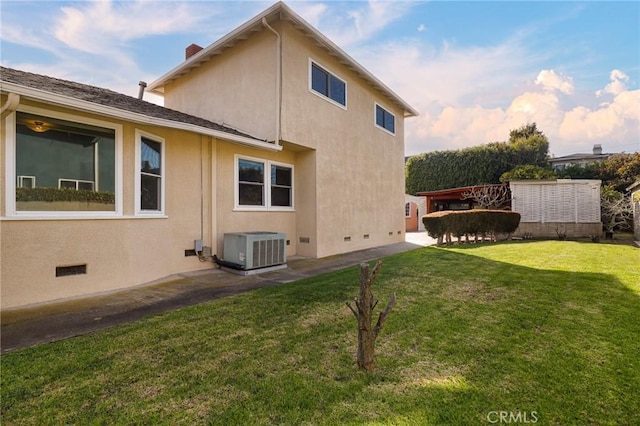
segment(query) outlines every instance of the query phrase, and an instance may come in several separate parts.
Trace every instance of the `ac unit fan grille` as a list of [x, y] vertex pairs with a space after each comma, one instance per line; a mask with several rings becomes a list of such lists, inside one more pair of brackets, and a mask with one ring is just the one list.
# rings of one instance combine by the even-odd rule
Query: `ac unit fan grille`
[[253, 268], [257, 268], [285, 263], [285, 241], [282, 239], [269, 239], [265, 240], [253, 241], [253, 261], [251, 267]]

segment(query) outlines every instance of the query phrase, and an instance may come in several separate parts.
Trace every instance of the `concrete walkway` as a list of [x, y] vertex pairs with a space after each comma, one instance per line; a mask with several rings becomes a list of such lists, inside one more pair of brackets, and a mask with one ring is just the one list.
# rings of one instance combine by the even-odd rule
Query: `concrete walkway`
[[144, 317], [260, 288], [286, 283], [340, 269], [436, 243], [425, 232], [407, 233], [405, 242], [318, 259], [294, 258], [288, 260], [286, 269], [245, 276], [241, 276], [216, 269], [172, 276], [164, 280], [125, 290], [88, 297], [45, 304], [26, 308], [3, 311], [0, 316], [1, 329], [0, 340], [1, 354], [21, 348], [52, 342], [92, 332], [123, 323], [135, 321]]

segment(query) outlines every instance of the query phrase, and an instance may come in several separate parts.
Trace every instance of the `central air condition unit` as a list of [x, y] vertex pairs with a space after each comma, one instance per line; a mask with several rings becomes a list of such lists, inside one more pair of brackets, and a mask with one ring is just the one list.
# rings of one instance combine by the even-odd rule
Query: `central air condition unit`
[[240, 269], [248, 270], [279, 265], [286, 263], [286, 234], [273, 232], [247, 232], [243, 233], [224, 233], [224, 261], [233, 263], [239, 265]]

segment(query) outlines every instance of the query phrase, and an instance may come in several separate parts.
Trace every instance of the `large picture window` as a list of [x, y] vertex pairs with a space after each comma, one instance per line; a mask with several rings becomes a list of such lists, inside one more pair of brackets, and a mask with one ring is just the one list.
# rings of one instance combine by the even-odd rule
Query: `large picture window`
[[136, 160], [137, 166], [136, 189], [136, 211], [138, 214], [159, 213], [164, 213], [164, 139], [138, 130], [136, 132]]
[[311, 61], [311, 66], [310, 86], [312, 91], [323, 96], [340, 105], [346, 107], [347, 98], [346, 83], [335, 75]]
[[116, 212], [116, 129], [23, 112], [15, 112], [15, 168], [14, 172], [15, 192], [15, 212], [76, 212], [80, 211], [101, 212]]
[[289, 210], [293, 208], [293, 166], [254, 158], [245, 158], [236, 156], [236, 209], [277, 210]]

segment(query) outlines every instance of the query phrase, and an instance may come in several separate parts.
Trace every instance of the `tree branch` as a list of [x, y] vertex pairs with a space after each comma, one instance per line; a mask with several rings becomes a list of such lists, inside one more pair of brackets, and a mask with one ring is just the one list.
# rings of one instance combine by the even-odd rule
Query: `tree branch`
[[379, 318], [373, 331], [374, 335], [374, 340], [381, 330], [396, 301], [396, 293], [394, 292], [387, 305], [383, 311], [379, 314]]
[[357, 320], [358, 318], [358, 313], [353, 308], [349, 302], [346, 302], [346, 304], [349, 308], [356, 318]]

